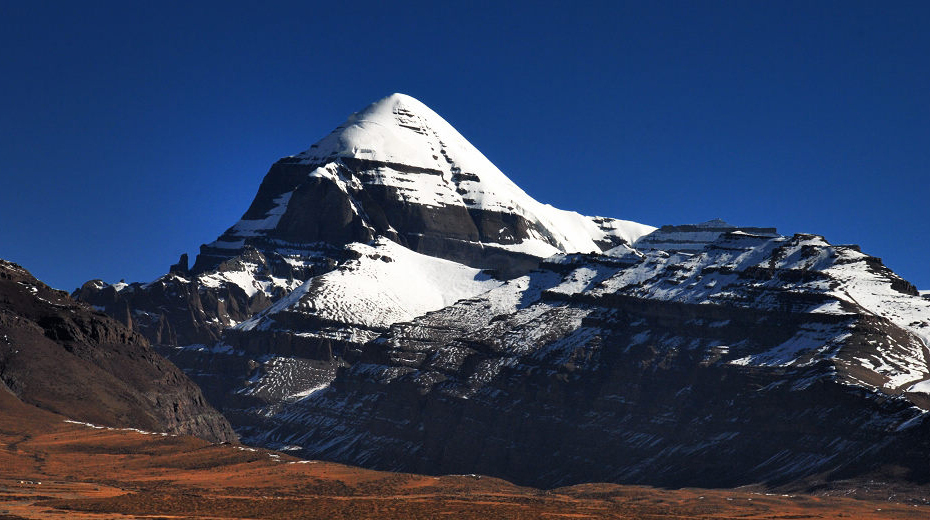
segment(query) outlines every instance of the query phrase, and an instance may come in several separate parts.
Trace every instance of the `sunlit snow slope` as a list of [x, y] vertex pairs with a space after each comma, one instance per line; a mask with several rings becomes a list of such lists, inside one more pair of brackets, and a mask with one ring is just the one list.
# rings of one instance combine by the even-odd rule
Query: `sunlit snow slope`
[[372, 244], [353, 244], [348, 247], [360, 256], [356, 259], [348, 261], [332, 271], [309, 280], [265, 311], [239, 326], [241, 330], [273, 327], [275, 313], [281, 312], [304, 313], [332, 323], [364, 326], [370, 328], [383, 328], [450, 305], [463, 298], [473, 297], [502, 284], [479, 270], [453, 262], [415, 253], [384, 238]]

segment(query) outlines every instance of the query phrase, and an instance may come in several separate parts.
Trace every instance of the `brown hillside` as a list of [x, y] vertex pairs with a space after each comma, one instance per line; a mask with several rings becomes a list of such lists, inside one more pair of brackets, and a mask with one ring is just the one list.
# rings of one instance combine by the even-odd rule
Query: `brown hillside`
[[121, 324], [39, 281], [18, 265], [0, 260], [0, 388], [6, 388], [23, 401], [74, 419], [111, 426], [136, 427], [154, 431], [192, 434], [212, 441], [234, 441], [236, 437], [229, 423], [205, 401], [199, 388], [176, 367], [156, 353], [142, 336], [131, 331]]

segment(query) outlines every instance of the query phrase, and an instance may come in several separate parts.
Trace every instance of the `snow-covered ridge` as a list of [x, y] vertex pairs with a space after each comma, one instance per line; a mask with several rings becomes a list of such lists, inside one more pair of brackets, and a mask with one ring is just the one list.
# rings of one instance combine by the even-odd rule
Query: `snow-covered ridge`
[[[625, 294], [645, 299], [697, 304], [713, 304], [761, 309], [785, 308], [789, 305], [792, 312], [853, 318], [874, 316], [886, 320], [909, 335], [886, 338], [872, 345], [873, 353], [866, 357], [840, 353], [851, 331], [841, 322], [827, 327], [801, 328], [794, 337], [773, 349], [730, 361], [740, 365], [783, 366], [803, 366], [814, 359], [841, 356], [840, 364], [856, 365], [878, 375], [884, 383], [872, 384], [857, 379], [855, 369], [850, 371], [849, 380], [867, 387], [880, 387], [892, 392], [902, 389], [918, 392], [930, 387], [921, 383], [930, 377], [927, 354], [930, 343], [930, 301], [902, 290], [903, 280], [854, 246], [832, 246], [822, 236], [798, 234], [792, 237], [777, 235], [752, 235], [738, 230], [721, 234], [697, 252], [646, 251], [638, 263], [617, 271], [590, 290], [593, 295]], [[656, 241], [683, 243], [695, 248], [712, 230], [701, 228], [688, 233], [674, 231], [675, 240], [665, 240], [674, 233], [666, 233]]]
[[277, 289], [289, 292], [296, 288], [301, 282], [278, 277], [267, 273], [265, 267], [255, 263], [242, 261], [237, 263], [237, 269], [228, 269], [204, 273], [198, 276], [197, 280], [203, 287], [218, 288], [226, 284], [236, 285], [240, 288], [250, 297], [260, 291], [269, 296], [274, 295]]
[[[461, 337], [474, 338], [481, 334], [512, 339], [520, 343], [511, 353], [534, 350], [540, 344], [532, 335], [565, 326], [562, 320], [538, 322], [532, 332], [511, 333], [507, 327], [553, 309], [553, 301], [571, 301], [580, 296], [584, 302], [610, 302], [614, 296], [631, 296], [643, 300], [733, 308], [735, 323], [740, 323], [741, 309], [764, 313], [772, 311], [806, 316], [791, 336], [770, 345], [739, 340], [712, 345], [716, 358], [729, 365], [807, 368], [820, 361], [829, 360], [845, 373], [843, 383], [889, 392], [930, 392], [927, 348], [930, 344], [930, 301], [902, 291], [899, 278], [853, 246], [833, 246], [817, 235], [765, 236], [737, 230], [723, 232], [698, 252], [634, 251], [620, 257], [562, 255], [547, 260], [540, 271], [512, 280], [484, 294], [412, 321], [410, 327], [439, 324], [438, 329], [428, 328], [435, 341], [445, 345], [438, 330], [457, 330]], [[863, 320], [885, 328], [890, 323], [897, 332], [883, 336], [870, 332], [867, 340], [853, 325]], [[635, 335], [633, 345], [655, 340], [667, 333], [656, 329]], [[733, 326], [730, 319], [722, 318], [714, 322], [701, 321], [709, 328]], [[573, 345], [557, 342], [548, 347], [546, 352]], [[587, 334], [581, 325], [574, 333], [580, 338]], [[708, 232], [698, 228], [696, 235]]]
[[734, 226], [720, 219], [715, 219], [698, 224], [678, 226], [664, 226], [648, 234], [638, 238], [635, 242], [631, 242], [636, 249], [643, 250], [656, 250], [697, 253], [703, 250], [705, 246], [713, 242], [725, 233], [730, 232], [775, 237], [777, 233], [775, 228], [751, 228]]

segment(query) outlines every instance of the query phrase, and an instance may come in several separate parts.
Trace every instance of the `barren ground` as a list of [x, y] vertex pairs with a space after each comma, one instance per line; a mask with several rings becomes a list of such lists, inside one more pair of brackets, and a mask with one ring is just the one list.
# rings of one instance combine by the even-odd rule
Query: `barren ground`
[[432, 518], [744, 518], [930, 518], [930, 505], [834, 497], [770, 495], [736, 490], [665, 489], [607, 484], [588, 484], [546, 491], [517, 486], [499, 479], [473, 476], [427, 476], [370, 471], [326, 462], [303, 461], [274, 452], [229, 445], [214, 445], [192, 437], [155, 435], [66, 423], [63, 417], [24, 404], [0, 388], [0, 520], [62, 518]]

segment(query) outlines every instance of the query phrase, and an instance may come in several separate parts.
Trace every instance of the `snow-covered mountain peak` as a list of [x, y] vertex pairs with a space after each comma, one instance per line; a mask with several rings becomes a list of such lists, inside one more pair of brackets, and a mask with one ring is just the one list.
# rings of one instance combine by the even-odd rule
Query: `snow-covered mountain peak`
[[415, 114], [428, 119], [439, 117], [435, 112], [426, 105], [414, 97], [401, 93], [394, 93], [372, 103], [362, 110], [353, 114], [349, 117], [347, 122], [353, 122], [357, 120], [370, 120], [374, 121], [388, 119], [393, 119], [396, 114], [400, 113]]
[[497, 182], [508, 184], [515, 189], [519, 189], [453, 127], [434, 111], [418, 100], [408, 95], [395, 93], [380, 100], [353, 114], [330, 134], [307, 150], [295, 156], [307, 163], [324, 163], [333, 159], [348, 157], [442, 171], [451, 170], [450, 164], [454, 164], [461, 171], [477, 171], [494, 176]]
[[[304, 164], [321, 165], [340, 159], [356, 159], [373, 162], [395, 170], [399, 167], [406, 175], [399, 181], [413, 199], [433, 206], [453, 204], [509, 212], [536, 203], [442, 117], [420, 101], [408, 95], [396, 93], [375, 102], [351, 116], [325, 138], [294, 157]], [[390, 173], [382, 170], [381, 184], [393, 185]]]
[[[395, 467], [398, 460], [438, 473], [480, 472], [513, 475], [549, 487], [604, 478], [632, 479], [652, 473], [656, 485], [687, 485], [698, 467], [723, 477], [712, 484], [767, 482], [826, 472], [849, 453], [886, 464], [913, 460], [916, 469], [927, 453], [910, 449], [930, 431], [930, 299], [854, 245], [832, 245], [817, 234], [780, 235], [775, 228], [735, 226], [720, 219], [659, 228], [556, 209], [525, 194], [438, 114], [410, 96], [395, 93], [359, 111], [309, 150], [275, 162], [243, 217], [212, 244], [204, 245], [193, 268], [183, 256], [166, 275], [149, 284], [85, 284], [78, 296], [148, 337], [222, 402], [248, 441], [276, 448], [301, 447], [303, 456]], [[567, 169], [559, 182], [569, 182], [574, 172]], [[469, 449], [447, 451], [450, 442]], [[540, 463], [539, 453], [555, 454]]]
[[259, 249], [266, 247], [258, 242], [268, 239], [294, 243], [325, 242], [338, 245], [384, 236], [422, 253], [437, 255], [483, 268], [499, 268], [503, 263], [492, 259], [503, 255], [542, 258], [562, 252], [601, 252], [635, 240], [656, 228], [628, 221], [586, 216], [538, 202], [514, 183], [442, 117], [418, 100], [403, 94], [393, 94], [362, 109], [309, 149], [278, 162], [267, 175], [254, 202], [241, 220], [209, 247], [209, 255], [219, 260], [248, 242]]

